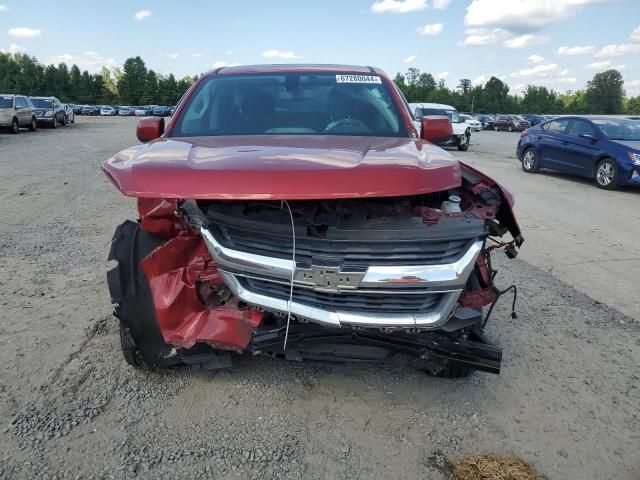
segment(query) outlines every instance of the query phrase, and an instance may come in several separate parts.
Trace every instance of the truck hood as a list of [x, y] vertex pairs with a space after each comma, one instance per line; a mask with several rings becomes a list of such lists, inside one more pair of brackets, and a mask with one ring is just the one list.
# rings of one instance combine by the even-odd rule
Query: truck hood
[[103, 164], [102, 169], [125, 196], [151, 198], [226, 199], [248, 200], [253, 199], [290, 200], [398, 196], [424, 194], [459, 187], [461, 183], [460, 165], [451, 155], [429, 142], [408, 138], [359, 137], [355, 136], [258, 135], [179, 138], [162, 138], [152, 142], [123, 150]]

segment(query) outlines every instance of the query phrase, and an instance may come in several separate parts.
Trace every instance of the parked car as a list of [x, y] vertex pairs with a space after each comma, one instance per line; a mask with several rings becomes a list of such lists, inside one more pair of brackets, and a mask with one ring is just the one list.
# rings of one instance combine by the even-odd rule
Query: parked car
[[66, 125], [66, 113], [64, 107], [56, 97], [29, 97], [35, 108], [37, 123], [47, 125], [53, 128], [57, 128], [60, 125]]
[[525, 114], [521, 116], [523, 118], [527, 121], [528, 121], [531, 126], [534, 126], [544, 121], [547, 121], [545, 117], [541, 115], [529, 114]]
[[144, 143], [121, 151], [102, 165], [107, 178], [126, 196], [139, 197], [139, 222], [125, 221], [115, 232], [109, 257], [118, 265], [107, 275], [125, 360], [134, 367], [149, 368], [192, 362], [212, 369], [231, 364], [233, 353], [260, 354], [298, 360], [379, 361], [399, 353], [412, 356], [428, 373], [442, 377], [464, 376], [473, 368], [499, 373], [502, 349], [485, 339], [483, 309], [497, 298], [488, 256], [495, 245], [484, 241], [510, 233], [506, 248], [512, 257], [523, 240], [512, 210], [513, 195], [494, 180], [461, 162], [429, 141], [453, 136], [451, 121], [423, 115], [418, 133], [399, 90], [384, 72], [370, 67], [334, 66], [265, 66], [227, 67], [201, 75], [181, 111], [166, 127], [164, 118], [150, 117], [138, 121], [137, 138]]
[[474, 118], [481, 122], [482, 128], [483, 130], [492, 129], [493, 129], [495, 120], [496, 119], [492, 116], [487, 114], [483, 114], [475, 113], [477, 114], [473, 114]]
[[515, 115], [498, 115], [494, 123], [494, 130], [496, 131], [505, 130], [510, 132], [515, 131], [523, 131], [531, 125], [527, 121], [522, 118]]
[[27, 128], [32, 131], [37, 130], [37, 122], [35, 109], [29, 98], [23, 95], [4, 94], [0, 94], [0, 128], [8, 128], [11, 133], [15, 134], [19, 133], [20, 128]]
[[136, 116], [147, 116], [151, 115], [152, 111], [153, 110], [146, 106], [139, 106], [135, 107], [135, 112], [134, 112]]
[[75, 123], [75, 115], [74, 106], [69, 104], [65, 104], [64, 107], [65, 112], [66, 124], [71, 124]]
[[126, 106], [121, 106], [118, 110], [118, 115], [121, 116], [130, 116], [134, 115], [134, 111], [132, 107]]
[[103, 116], [115, 116], [117, 115], [117, 111], [114, 107], [106, 105], [101, 107], [100, 111], [100, 115]]
[[612, 189], [623, 186], [640, 186], [640, 122], [628, 119], [612, 117], [568, 116], [545, 122], [522, 132], [517, 148], [517, 155], [525, 172], [532, 173], [545, 169], [574, 174], [593, 179], [599, 188]]
[[170, 115], [169, 110], [169, 108], [165, 106], [157, 106], [153, 108], [152, 114], [155, 116], [165, 117]]
[[175, 112], [177, 107], [176, 105], [169, 107], [169, 115], [172, 116]]
[[96, 107], [92, 105], [84, 105], [81, 110], [82, 114], [83, 115], [90, 116], [94, 116], [99, 113], [99, 109], [98, 109], [96, 114]]
[[460, 117], [466, 124], [470, 126], [471, 130], [477, 132], [481, 131], [482, 127], [482, 123], [478, 120], [470, 115], [462, 114], [461, 113]]
[[437, 143], [441, 146], [456, 146], [458, 150], [465, 151], [469, 148], [471, 133], [471, 127], [464, 122], [460, 117], [457, 111], [454, 107], [448, 105], [433, 103], [410, 103], [409, 106], [412, 111], [416, 128], [420, 125], [422, 118], [432, 116], [445, 116], [449, 118], [453, 128], [453, 135], [450, 139]]

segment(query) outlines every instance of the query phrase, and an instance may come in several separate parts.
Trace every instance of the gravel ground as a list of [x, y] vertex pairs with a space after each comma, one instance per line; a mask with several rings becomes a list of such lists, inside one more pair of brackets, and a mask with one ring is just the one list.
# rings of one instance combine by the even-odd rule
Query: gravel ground
[[[499, 285], [519, 284], [518, 319], [510, 319], [507, 299], [497, 307], [488, 334], [506, 348], [501, 376], [478, 373], [461, 381], [436, 380], [405, 366], [330, 367], [289, 363], [258, 357], [244, 360], [231, 370], [212, 374], [180, 367], [160, 373], [142, 373], [127, 367], [122, 360], [105, 280], [109, 243], [114, 228], [126, 218], [135, 218], [134, 202], [119, 195], [99, 171], [99, 163], [116, 151], [135, 142], [133, 119], [79, 118], [74, 126], [12, 136], [0, 133], [0, 196], [4, 206], [0, 221], [0, 259], [5, 273], [0, 277], [0, 360], [5, 366], [0, 377], [0, 478], [306, 478], [445, 478], [443, 456], [454, 459], [466, 453], [492, 451], [520, 455], [550, 479], [640, 479], [640, 315], [635, 315], [634, 283], [611, 285], [629, 300], [623, 309], [617, 300], [604, 301], [584, 287], [588, 269], [574, 279], [550, 269], [540, 259], [571, 258], [582, 246], [560, 228], [553, 231], [556, 243], [542, 244], [529, 236], [529, 221], [536, 213], [531, 201], [538, 199], [571, 224], [577, 218], [554, 199], [546, 181], [562, 186], [577, 202], [590, 203], [599, 192], [584, 182], [546, 175], [524, 178], [512, 156], [516, 136], [484, 132], [475, 135], [472, 150], [460, 156], [505, 180], [519, 196], [518, 210], [523, 216], [527, 240], [521, 257], [511, 262], [498, 255]], [[606, 194], [607, 209], [619, 212], [638, 199], [633, 192]], [[620, 245], [633, 240], [620, 230], [609, 232], [610, 241]], [[539, 217], [538, 231], [545, 225], [545, 217]]]

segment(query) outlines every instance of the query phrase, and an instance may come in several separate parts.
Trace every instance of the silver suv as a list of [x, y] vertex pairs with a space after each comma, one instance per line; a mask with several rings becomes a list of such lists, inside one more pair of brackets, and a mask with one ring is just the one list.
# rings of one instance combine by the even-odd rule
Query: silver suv
[[9, 128], [12, 134], [18, 133], [21, 127], [34, 131], [37, 129], [36, 113], [33, 105], [28, 97], [22, 95], [4, 94], [0, 94], [0, 128]]

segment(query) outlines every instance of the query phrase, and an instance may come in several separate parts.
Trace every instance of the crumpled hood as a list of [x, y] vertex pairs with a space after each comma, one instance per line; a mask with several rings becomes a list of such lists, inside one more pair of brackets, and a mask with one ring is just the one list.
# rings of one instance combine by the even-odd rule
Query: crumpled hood
[[181, 138], [165, 138], [124, 150], [105, 162], [101, 168], [126, 196], [153, 198], [226, 199], [248, 200], [253, 199], [317, 199], [396, 196], [424, 194], [459, 187], [461, 183], [460, 165], [451, 155], [428, 142], [416, 139], [343, 136], [270, 135]]

